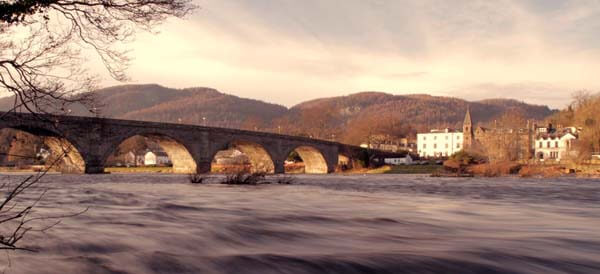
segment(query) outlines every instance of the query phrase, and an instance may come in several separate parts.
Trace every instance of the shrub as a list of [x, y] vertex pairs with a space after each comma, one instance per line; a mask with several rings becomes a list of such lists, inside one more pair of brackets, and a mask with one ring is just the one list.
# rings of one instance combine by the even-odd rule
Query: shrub
[[237, 172], [239, 173], [231, 174], [227, 175], [225, 179], [220, 184], [237, 185], [256, 185], [260, 184], [269, 183], [264, 181], [265, 177], [265, 172], [256, 172], [252, 173], [244, 172]]
[[476, 175], [488, 177], [494, 177], [513, 174], [518, 174], [521, 169], [521, 165], [514, 162], [510, 162], [506, 161], [508, 162], [490, 163], [474, 165], [468, 168], [470, 172]]
[[195, 184], [201, 184], [208, 178], [204, 176], [205, 175], [194, 173], [190, 173], [188, 176], [190, 183]]
[[452, 154], [449, 158], [449, 160], [459, 163], [461, 165], [468, 165], [478, 163], [484, 163], [486, 159], [482, 156], [476, 153], [469, 151], [462, 150]]

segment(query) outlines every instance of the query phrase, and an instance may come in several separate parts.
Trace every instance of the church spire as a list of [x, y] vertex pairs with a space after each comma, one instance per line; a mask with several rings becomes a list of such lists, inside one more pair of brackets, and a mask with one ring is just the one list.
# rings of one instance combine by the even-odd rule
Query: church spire
[[473, 145], [474, 133], [473, 135], [472, 121], [470, 113], [470, 109], [468, 106], [467, 109], [463, 125], [463, 149], [467, 149], [471, 147]]
[[463, 126], [472, 126], [472, 122], [470, 112], [470, 107], [467, 107], [467, 109], [465, 117], [463, 124]]

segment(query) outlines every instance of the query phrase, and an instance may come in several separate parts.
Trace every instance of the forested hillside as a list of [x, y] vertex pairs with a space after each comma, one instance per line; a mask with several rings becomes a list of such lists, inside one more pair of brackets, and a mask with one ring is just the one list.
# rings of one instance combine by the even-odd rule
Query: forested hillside
[[285, 117], [280, 118], [279, 124], [291, 125], [290, 131], [294, 134], [306, 134], [326, 139], [334, 136], [338, 140], [356, 144], [364, 141], [368, 135], [377, 134], [386, 134], [394, 136], [411, 136], [418, 132], [426, 131], [432, 128], [440, 128], [447, 127], [461, 129], [466, 109], [470, 108], [475, 124], [487, 124], [507, 112], [518, 113], [527, 119], [541, 120], [554, 112], [546, 106], [532, 105], [509, 99], [494, 99], [471, 102], [456, 98], [425, 95], [394, 95], [378, 92], [364, 92], [351, 95], [313, 100], [299, 104], [291, 108]]

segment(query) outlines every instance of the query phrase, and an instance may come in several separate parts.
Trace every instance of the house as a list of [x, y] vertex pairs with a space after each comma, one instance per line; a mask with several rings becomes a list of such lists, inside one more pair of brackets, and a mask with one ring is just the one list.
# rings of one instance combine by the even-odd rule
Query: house
[[117, 160], [117, 161], [116, 165], [119, 166], [123, 165], [128, 167], [135, 166], [142, 166], [146, 164], [144, 164], [145, 154], [147, 154], [143, 152], [139, 153], [136, 153], [132, 151], [129, 151], [129, 152], [121, 156]]
[[390, 135], [384, 134], [376, 134], [369, 137], [369, 143], [361, 143], [359, 147], [374, 149], [384, 151], [393, 152], [397, 152], [406, 151], [413, 152], [413, 150], [417, 145], [413, 143], [407, 138], [398, 138]]
[[171, 163], [166, 153], [161, 151], [149, 151], [145, 153], [144, 158], [144, 165], [149, 166], [154, 165], [159, 166], [170, 165]]
[[543, 133], [538, 135], [535, 140], [535, 158], [541, 161], [546, 161], [551, 160], [558, 161], [571, 155], [576, 152], [573, 149], [573, 145], [576, 141], [578, 137], [576, 133], [572, 133], [571, 130], [565, 130], [560, 132], [547, 133]]
[[384, 162], [385, 164], [396, 165], [411, 165], [413, 162], [413, 160], [411, 156], [407, 152], [406, 156], [402, 157], [384, 158]]
[[219, 165], [239, 165], [246, 164], [250, 163], [248, 156], [236, 149], [227, 149], [229, 150], [224, 150], [217, 152], [217, 153], [214, 157], [214, 162]]
[[[531, 159], [534, 155], [534, 131], [542, 132], [548, 129], [537, 128], [533, 121], [527, 120], [525, 124], [505, 124], [500, 126], [495, 122], [489, 129], [481, 126], [474, 126], [475, 124], [471, 117], [470, 110], [467, 110], [463, 124], [463, 145], [464, 149], [482, 150], [486, 151], [487, 155], [490, 159], [509, 159], [513, 160], [520, 159]], [[507, 145], [506, 149], [497, 149], [499, 144], [503, 145]], [[511, 139], [510, 143], [507, 143], [507, 138]], [[507, 153], [507, 150], [513, 151], [511, 153]]]
[[421, 133], [417, 134], [417, 149], [420, 157], [430, 158], [433, 157], [437, 158], [450, 156], [456, 152], [462, 150], [463, 146], [463, 133], [446, 128], [442, 130], [432, 130], [428, 133]]
[[39, 152], [36, 153], [36, 158], [40, 160], [45, 161], [51, 154], [51, 153], [48, 149], [42, 148], [40, 148]]

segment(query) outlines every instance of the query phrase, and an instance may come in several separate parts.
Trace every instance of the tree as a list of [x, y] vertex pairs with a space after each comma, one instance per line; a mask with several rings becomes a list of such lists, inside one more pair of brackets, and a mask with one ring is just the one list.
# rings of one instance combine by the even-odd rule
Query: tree
[[[137, 30], [150, 30], [170, 16], [183, 17], [196, 7], [187, 0], [0, 0], [0, 91], [12, 94], [15, 99], [13, 107], [8, 113], [19, 110], [33, 113], [40, 119], [44, 118], [36, 113], [54, 113], [69, 114], [68, 105], [83, 103], [92, 113], [97, 111], [88, 92], [96, 87], [97, 78], [82, 68], [85, 60], [82, 52], [91, 50], [98, 56], [112, 77], [117, 80], [123, 81], [127, 79], [125, 72], [129, 60], [122, 44], [131, 40]], [[60, 143], [60, 157], [54, 157], [46, 170], [16, 182], [4, 180], [0, 185], [0, 189], [5, 193], [4, 200], [0, 202], [0, 249], [15, 250], [29, 250], [19, 244], [26, 234], [33, 231], [45, 231], [66, 216], [33, 216], [35, 206], [43, 197], [46, 190], [38, 185], [41, 179], [52, 166], [69, 155], [72, 149], [69, 143]], [[26, 199], [18, 199], [23, 196], [28, 197], [34, 196], [33, 201], [28, 204]], [[10, 119], [5, 113], [0, 119]], [[57, 221], [48, 223], [49, 219]], [[55, 140], [62, 139], [51, 137]]]
[[301, 110], [299, 120], [300, 120], [303, 132], [312, 137], [312, 138], [323, 139], [329, 139], [331, 135], [336, 133], [335, 125], [337, 121], [336, 116], [335, 110], [324, 105], [322, 106], [315, 106], [317, 107], [303, 109]]
[[163, 21], [169, 16], [182, 17], [189, 13], [194, 7], [188, 0], [0, 0], [0, 90], [15, 95], [15, 108], [21, 108], [30, 112], [67, 112], [67, 105], [75, 103], [85, 103], [94, 111], [89, 93], [83, 93], [96, 87], [97, 78], [82, 68], [85, 60], [81, 51], [90, 50], [95, 52], [113, 78], [122, 81], [126, 80], [125, 70], [128, 64], [127, 51], [122, 49], [122, 42], [129, 41], [137, 29], [151, 31], [154, 26]]
[[548, 121], [557, 125], [572, 126], [583, 129], [578, 134], [578, 139], [573, 146], [578, 153], [575, 160], [581, 161], [590, 159], [592, 154], [600, 152], [600, 120], [598, 117], [598, 110], [600, 107], [600, 95], [594, 95], [587, 91], [578, 91], [572, 94], [573, 100], [568, 108], [550, 117]]
[[495, 120], [488, 126], [492, 133], [487, 134], [481, 142], [486, 155], [491, 162], [504, 161], [512, 161], [520, 159], [527, 154], [528, 132], [523, 130], [526, 129], [527, 121], [524, 115], [518, 111], [510, 111], [505, 113]]

